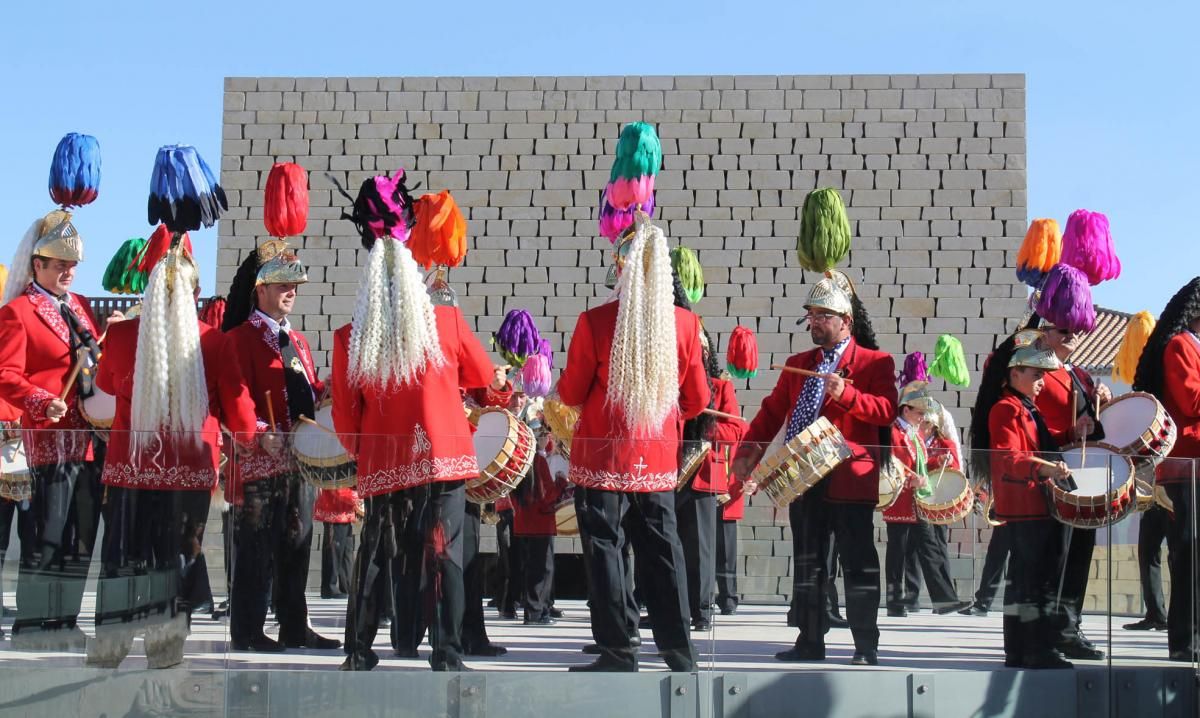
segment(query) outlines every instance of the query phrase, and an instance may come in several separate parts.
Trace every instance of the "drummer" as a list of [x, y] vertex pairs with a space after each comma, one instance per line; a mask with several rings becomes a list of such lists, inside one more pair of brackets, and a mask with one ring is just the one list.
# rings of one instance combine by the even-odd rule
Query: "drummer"
[[[269, 239], [242, 261], [231, 285], [222, 324], [246, 377], [262, 437], [256, 448], [240, 453], [233, 462], [227, 496], [235, 508], [230, 620], [231, 640], [235, 651], [276, 652], [290, 648], [337, 649], [341, 642], [319, 635], [310, 628], [305, 590], [308, 581], [316, 489], [301, 478], [294, 456], [285, 449], [285, 439], [304, 417], [313, 418], [316, 404], [326, 390], [318, 378], [307, 339], [289, 321], [299, 286], [308, 280], [306, 269], [283, 239]], [[280, 626], [278, 641], [264, 633], [268, 602], [272, 603]]]
[[879, 350], [869, 318], [846, 276], [835, 271], [812, 287], [805, 304], [810, 335], [817, 348], [789, 357], [787, 367], [815, 372], [812, 377], [785, 370], [753, 421], [738, 452], [733, 469], [736, 475], [747, 478], [782, 425], [786, 427], [786, 441], [795, 437], [822, 415], [841, 431], [853, 455], [789, 506], [789, 518], [792, 528], [797, 616], [800, 631], [793, 648], [776, 654], [780, 661], [820, 661], [825, 659], [825, 634], [829, 627], [826, 605], [827, 563], [831, 533], [836, 536], [846, 587], [847, 616], [855, 644], [852, 665], [878, 664], [878, 610], [880, 595], [879, 557], [874, 542], [873, 512], [878, 500], [879, 465], [890, 459], [891, 426], [896, 414], [895, 363], [890, 355]]
[[[348, 451], [358, 457], [357, 491], [366, 500], [366, 516], [355, 564], [346, 627], [347, 658], [342, 670], [371, 670], [380, 660], [372, 647], [377, 632], [380, 605], [389, 600], [396, 604], [396, 624], [402, 616], [417, 617], [421, 606], [433, 606], [430, 665], [437, 671], [464, 671], [461, 633], [464, 599], [462, 534], [464, 526], [466, 480], [479, 477], [479, 466], [465, 412], [450, 409], [461, 406], [460, 390], [486, 386], [493, 378], [493, 364], [456, 306], [434, 305], [425, 289], [419, 269], [407, 245], [413, 206], [400, 174], [368, 178], [361, 186], [351, 216], [369, 253], [352, 322], [335, 331], [332, 360], [333, 422]], [[396, 629], [415, 632], [415, 620]], [[392, 570], [401, 572], [393, 582]]]
[[523, 598], [524, 613], [523, 620], [524, 625], [553, 625], [558, 621], [552, 614], [554, 579], [554, 539], [557, 534], [556, 507], [563, 493], [565, 477], [560, 481], [552, 474], [549, 456], [553, 451], [554, 440], [546, 430], [538, 438], [538, 449], [530, 472], [513, 492], [514, 523], [513, 528], [515, 543], [522, 552]]
[[1053, 351], [1040, 345], [1041, 332], [1027, 330], [1005, 340], [995, 351], [986, 365], [972, 419], [971, 434], [973, 445], [990, 449], [972, 452], [972, 467], [977, 478], [991, 483], [997, 518], [1008, 522], [1011, 544], [1007, 585], [1005, 592], [1004, 638], [1005, 666], [1039, 669], [1073, 667], [1055, 648], [1067, 619], [1055, 598], [1063, 553], [1064, 527], [1051, 517], [1042, 485], [1047, 480], [1068, 480], [1070, 473], [1064, 462], [1044, 460], [1039, 454], [1057, 455], [1058, 448], [1035, 402], [1045, 384], [1044, 374], [1062, 366]]
[[[1081, 441], [1094, 442], [1104, 440], [1104, 430], [1099, 420], [1099, 408], [1112, 399], [1109, 387], [1095, 381], [1087, 372], [1066, 362], [1082, 335], [1067, 327], [1060, 327], [1043, 320], [1040, 327], [1044, 333], [1044, 344], [1053, 351], [1060, 364], [1059, 368], [1045, 372], [1043, 391], [1036, 397], [1036, 403], [1055, 442], [1062, 446]], [[1072, 527], [1068, 534], [1063, 572], [1061, 601], [1066, 613], [1067, 623], [1056, 647], [1067, 659], [1100, 660], [1105, 655], [1084, 636], [1080, 624], [1096, 538], [1096, 530]], [[1036, 328], [1036, 317], [1029, 325]]]

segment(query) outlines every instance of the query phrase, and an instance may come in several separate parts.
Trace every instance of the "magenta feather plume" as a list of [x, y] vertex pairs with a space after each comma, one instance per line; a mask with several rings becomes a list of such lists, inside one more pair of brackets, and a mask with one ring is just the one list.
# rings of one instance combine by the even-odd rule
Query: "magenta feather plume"
[[643, 175], [635, 178], [618, 178], [609, 183], [607, 194], [608, 202], [615, 208], [619, 210], [628, 210], [635, 209], [640, 205], [644, 207], [653, 197], [655, 185], [655, 177], [651, 175]]
[[1081, 270], [1086, 276], [1090, 285], [1094, 286], [1104, 281], [1117, 278], [1121, 271], [1121, 263], [1116, 253], [1108, 219], [1104, 214], [1083, 209], [1078, 209], [1069, 216], [1063, 236], [1061, 262]]
[[1051, 269], [1047, 276], [1036, 308], [1038, 315], [1056, 327], [1074, 332], [1090, 332], [1095, 329], [1096, 316], [1087, 276], [1079, 269], [1073, 266], [1061, 263]]
[[552, 373], [549, 360], [545, 355], [538, 353], [529, 356], [521, 370], [521, 380], [525, 393], [532, 397], [544, 397], [549, 394], [552, 382]]
[[928, 371], [925, 356], [923, 352], [911, 352], [906, 358], [902, 369], [899, 375], [898, 382], [901, 387], [905, 386], [914, 381], [930, 381], [930, 377]]
[[[601, 203], [599, 213], [599, 228], [600, 234], [615, 243], [620, 236], [633, 224], [636, 206], [621, 210], [616, 209], [608, 200], [608, 195], [610, 187], [606, 186], [601, 198]], [[648, 215], [653, 215], [655, 204], [653, 192], [643, 204], [640, 209]]]

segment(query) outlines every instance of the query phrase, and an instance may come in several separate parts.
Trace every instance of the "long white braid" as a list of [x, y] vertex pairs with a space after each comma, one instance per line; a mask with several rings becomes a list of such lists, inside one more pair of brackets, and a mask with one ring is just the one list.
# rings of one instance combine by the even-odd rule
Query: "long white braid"
[[[142, 451], [155, 449], [159, 430], [185, 434], [196, 446], [203, 442], [201, 431], [210, 411], [194, 296], [194, 268], [169, 256], [153, 268], [147, 281], [139, 327], [131, 412], [131, 454], [137, 463]], [[175, 271], [171, 271], [170, 264], [176, 264]]]
[[376, 240], [369, 254], [365, 276], [358, 290], [350, 337], [348, 379], [352, 385], [392, 387], [415, 381], [426, 368], [443, 366], [445, 362], [438, 335], [434, 308], [426, 290], [418, 266], [407, 247], [394, 238], [384, 237]]
[[640, 221], [633, 239], [618, 282], [619, 303], [616, 327], [611, 350], [607, 402], [622, 409], [627, 426], [637, 436], [654, 436], [660, 433], [664, 423], [678, 405], [679, 371], [671, 267], [666, 239], [661, 230], [646, 221]]
[[39, 236], [43, 221], [37, 218], [24, 235], [19, 244], [9, 269], [9, 275], [4, 287], [2, 300], [0, 306], [5, 305], [22, 294], [31, 280], [31, 274], [33, 249]]

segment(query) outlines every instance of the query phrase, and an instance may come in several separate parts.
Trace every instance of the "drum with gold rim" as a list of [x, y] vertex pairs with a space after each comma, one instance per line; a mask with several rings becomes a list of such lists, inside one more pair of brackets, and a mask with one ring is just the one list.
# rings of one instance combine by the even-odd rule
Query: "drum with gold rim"
[[852, 456], [850, 448], [840, 431], [826, 417], [818, 417], [814, 422], [770, 455], [763, 458], [752, 473], [751, 477], [779, 508], [784, 508]]
[[309, 483], [319, 489], [330, 489], [356, 486], [357, 469], [356, 462], [351, 458], [334, 431], [332, 416], [332, 402], [327, 399], [318, 405], [312, 418], [317, 425], [298, 420], [292, 432], [291, 445], [301, 476]]
[[534, 436], [529, 427], [504, 408], [486, 407], [479, 410], [475, 421], [476, 429], [473, 438], [480, 474], [477, 478], [466, 480], [466, 498], [475, 503], [484, 504], [495, 501], [506, 496], [517, 487], [531, 469], [536, 452]]

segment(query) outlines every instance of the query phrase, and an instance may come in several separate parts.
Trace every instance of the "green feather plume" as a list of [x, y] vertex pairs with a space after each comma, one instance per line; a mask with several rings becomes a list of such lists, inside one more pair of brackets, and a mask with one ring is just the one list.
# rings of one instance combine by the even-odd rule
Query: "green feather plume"
[[660, 141], [653, 125], [643, 122], [628, 123], [623, 129], [617, 144], [615, 160], [611, 170], [610, 181], [620, 179], [634, 179], [645, 176], [657, 176], [662, 162], [662, 153]]
[[843, 202], [837, 190], [830, 188], [821, 188], [808, 193], [802, 209], [800, 234], [797, 245], [797, 252], [801, 266], [808, 271], [824, 272], [836, 266], [846, 255], [850, 249], [851, 229]]
[[142, 238], [132, 238], [123, 243], [107, 266], [102, 279], [102, 286], [107, 291], [118, 294], [140, 294], [144, 290], [145, 276], [134, 268], [137, 259], [146, 246], [146, 240]]
[[670, 255], [672, 267], [679, 278], [689, 302], [695, 304], [704, 297], [704, 284], [703, 269], [694, 251], [687, 247], [679, 246], [670, 250]]
[[950, 334], [944, 334], [938, 338], [934, 353], [934, 359], [928, 368], [928, 375], [944, 379], [947, 383], [962, 387], [968, 387], [970, 383], [970, 377], [963, 348], [960, 340]]

